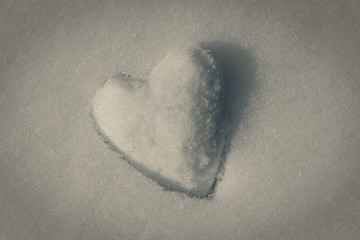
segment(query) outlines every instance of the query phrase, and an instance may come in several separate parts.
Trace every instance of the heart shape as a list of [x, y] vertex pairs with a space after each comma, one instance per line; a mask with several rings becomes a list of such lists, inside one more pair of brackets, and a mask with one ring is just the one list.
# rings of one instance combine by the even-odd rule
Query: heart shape
[[218, 173], [224, 147], [227, 121], [225, 103], [225, 86], [218, 64], [209, 51], [203, 49], [198, 46], [193, 47], [182, 47], [172, 50], [151, 72], [147, 80], [137, 79], [125, 74], [121, 74], [106, 81], [103, 87], [98, 90], [93, 101], [93, 116], [98, 132], [138, 170], [167, 189], [181, 191], [191, 196], [202, 197], [206, 196], [212, 188]]

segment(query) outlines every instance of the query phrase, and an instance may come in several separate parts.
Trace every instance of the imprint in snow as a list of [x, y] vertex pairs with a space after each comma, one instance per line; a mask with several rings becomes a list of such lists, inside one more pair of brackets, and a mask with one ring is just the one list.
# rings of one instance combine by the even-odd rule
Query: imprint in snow
[[198, 47], [183, 47], [171, 51], [152, 71], [147, 80], [136, 79], [124, 74], [111, 78], [97, 92], [93, 102], [93, 115], [98, 132], [137, 169], [167, 189], [181, 191], [191, 196], [206, 197], [211, 190], [219, 170], [223, 155], [227, 119], [226, 115], [224, 82], [217, 63], [210, 52]]

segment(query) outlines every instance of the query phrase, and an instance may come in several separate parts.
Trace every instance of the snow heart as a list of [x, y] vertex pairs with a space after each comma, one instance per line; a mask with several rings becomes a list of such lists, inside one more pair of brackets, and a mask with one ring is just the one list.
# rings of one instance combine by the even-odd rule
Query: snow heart
[[173, 50], [153, 69], [147, 80], [137, 79], [125, 74], [109, 79], [97, 92], [93, 102], [93, 116], [98, 131], [128, 162], [145, 175], [157, 182], [166, 189], [181, 191], [191, 196], [205, 197], [212, 188], [217, 176], [224, 149], [227, 117], [225, 103], [225, 86], [217, 63], [210, 52], [198, 47], [187, 47]]

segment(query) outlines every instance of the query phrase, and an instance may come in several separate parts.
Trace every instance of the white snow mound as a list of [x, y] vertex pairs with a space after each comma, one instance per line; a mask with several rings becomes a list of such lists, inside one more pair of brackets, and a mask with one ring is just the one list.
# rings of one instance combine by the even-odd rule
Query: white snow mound
[[183, 47], [172, 50], [152, 71], [147, 80], [136, 79], [124, 74], [111, 78], [97, 92], [93, 102], [93, 116], [99, 133], [134, 166], [148, 177], [156, 181], [165, 188], [184, 192], [191, 196], [204, 197], [210, 192], [218, 172], [224, 146], [225, 136], [226, 112], [224, 98], [224, 83], [217, 63], [210, 52], [199, 47]]

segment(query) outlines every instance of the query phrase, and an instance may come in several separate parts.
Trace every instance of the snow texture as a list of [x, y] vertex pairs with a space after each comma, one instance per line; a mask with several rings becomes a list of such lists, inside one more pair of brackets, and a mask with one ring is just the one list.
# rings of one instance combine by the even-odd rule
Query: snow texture
[[156, 181], [167, 189], [182, 191], [191, 196], [204, 197], [209, 193], [213, 186], [218, 173], [225, 143], [226, 114], [225, 97], [225, 83], [219, 66], [209, 51], [198, 47], [187, 47], [183, 46], [171, 50], [158, 65], [154, 67], [147, 80], [137, 79], [125, 74], [120, 74], [108, 80], [102, 88], [97, 91], [93, 104], [93, 115], [99, 133], [133, 165], [147, 176]]
[[[11, 240], [148, 240], [155, 239], [188, 240], [197, 239], [216, 240], [220, 239], [239, 240], [358, 240], [360, 235], [360, 80], [360, 30], [360, 0], [297, 1], [281, 0], [206, 0], [153, 0], [149, 1], [137, 0], [1, 0], [0, 6], [0, 240]], [[124, 71], [144, 80], [133, 80], [130, 86], [138, 87], [132, 92], [116, 85], [128, 86], [129, 81], [119, 81], [117, 76], [109, 81], [107, 90], [118, 90], [132, 98], [144, 98], [144, 89], [151, 90], [150, 73], [175, 46], [198, 42], [217, 60], [226, 84], [226, 104], [229, 114], [224, 173], [210, 198], [189, 197], [181, 191], [168, 191], [124, 161], [102, 140], [94, 129], [94, 121], [89, 115], [95, 94], [114, 71]], [[165, 99], [175, 84], [154, 89]], [[120, 107], [132, 106], [135, 102], [128, 101]], [[142, 129], [139, 121], [139, 130], [152, 132], [154, 128]]]

